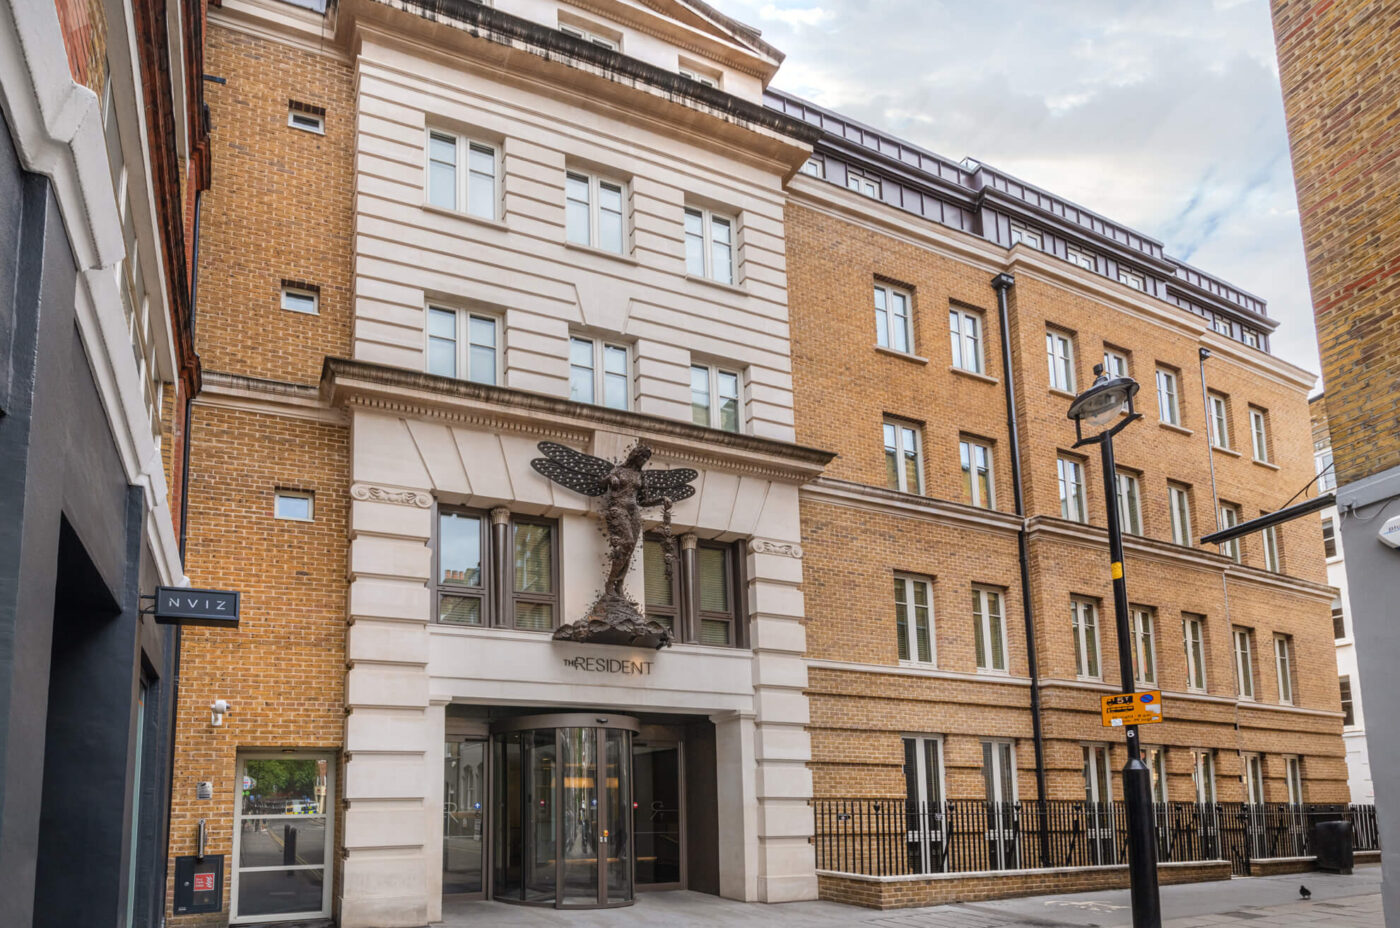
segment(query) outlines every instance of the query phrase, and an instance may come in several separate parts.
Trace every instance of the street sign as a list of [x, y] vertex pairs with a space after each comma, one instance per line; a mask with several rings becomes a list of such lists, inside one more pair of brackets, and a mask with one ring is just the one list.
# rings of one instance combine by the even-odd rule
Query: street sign
[[1142, 691], [1138, 692], [1101, 696], [1102, 726], [1107, 727], [1118, 727], [1163, 722], [1161, 691]]
[[235, 591], [228, 591], [158, 587], [155, 593], [154, 618], [158, 624], [195, 625], [236, 628], [239, 621], [240, 594]]

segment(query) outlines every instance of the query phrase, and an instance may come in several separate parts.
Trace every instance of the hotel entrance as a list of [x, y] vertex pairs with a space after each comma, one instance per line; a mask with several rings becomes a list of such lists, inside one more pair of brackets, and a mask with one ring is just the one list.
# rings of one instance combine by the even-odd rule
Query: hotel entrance
[[[708, 721], [677, 725], [608, 713], [554, 713], [457, 722], [458, 735], [444, 745], [442, 894], [448, 898], [489, 898], [508, 903], [574, 909], [631, 905], [638, 891], [691, 888], [717, 893], [715, 841], [712, 728]], [[688, 829], [688, 818], [700, 810], [698, 828]], [[687, 776], [699, 786], [687, 794]], [[709, 764], [707, 774], [694, 764]], [[697, 748], [687, 753], [687, 739]]]

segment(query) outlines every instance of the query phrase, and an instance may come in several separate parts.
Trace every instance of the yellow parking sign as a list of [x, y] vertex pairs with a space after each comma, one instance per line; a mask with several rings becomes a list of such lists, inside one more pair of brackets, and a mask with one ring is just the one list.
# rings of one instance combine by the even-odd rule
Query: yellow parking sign
[[1163, 722], [1161, 692], [1156, 690], [1101, 696], [1101, 707], [1102, 723], [1104, 727], [1118, 727]]

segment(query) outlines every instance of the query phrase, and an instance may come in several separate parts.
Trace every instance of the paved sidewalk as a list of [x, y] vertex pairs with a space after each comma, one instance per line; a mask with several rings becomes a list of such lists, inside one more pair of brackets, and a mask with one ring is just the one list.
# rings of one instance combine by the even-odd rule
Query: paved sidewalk
[[[767, 906], [739, 903], [699, 893], [677, 892], [640, 894], [637, 905], [620, 909], [559, 911], [489, 902], [450, 903], [445, 906], [443, 928], [548, 928], [567, 925], [573, 928], [728, 928], [761, 924], [778, 928], [835, 928], [852, 925], [873, 928], [1011, 928], [1030, 925], [1039, 928], [1120, 928], [1132, 924], [1127, 890], [1120, 890], [879, 912], [827, 902], [806, 902]], [[1316, 926], [1383, 928], [1379, 891], [1381, 875], [1379, 866], [1366, 866], [1349, 876], [1317, 873], [1251, 878], [1161, 888], [1165, 928], [1310, 928]], [[1297, 891], [1305, 883], [1313, 893], [1311, 901], [1301, 901]]]

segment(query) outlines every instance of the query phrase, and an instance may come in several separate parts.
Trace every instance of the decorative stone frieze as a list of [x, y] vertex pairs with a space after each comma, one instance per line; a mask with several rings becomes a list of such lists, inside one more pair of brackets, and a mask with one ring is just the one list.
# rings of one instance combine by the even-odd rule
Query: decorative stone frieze
[[379, 502], [416, 507], [424, 509], [431, 508], [434, 500], [430, 494], [412, 490], [395, 489], [360, 483], [352, 486], [350, 495], [357, 500]]

